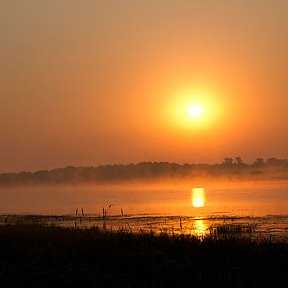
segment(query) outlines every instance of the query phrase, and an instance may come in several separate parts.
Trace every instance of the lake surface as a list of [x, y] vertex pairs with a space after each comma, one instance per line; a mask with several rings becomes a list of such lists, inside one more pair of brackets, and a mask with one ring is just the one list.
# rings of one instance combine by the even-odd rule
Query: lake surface
[[288, 232], [288, 181], [240, 182], [209, 182], [201, 181], [187, 182], [167, 181], [156, 183], [136, 183], [113, 185], [44, 186], [4, 188], [0, 188], [0, 206], [1, 222], [26, 220], [42, 221], [69, 226], [103, 226], [104, 215], [106, 225], [112, 229], [126, 228], [134, 231], [152, 229], [156, 231], [163, 231], [177, 233], [180, 229], [186, 233], [201, 235], [212, 225], [217, 225], [223, 223], [255, 224], [258, 233], [280, 237], [286, 237]]

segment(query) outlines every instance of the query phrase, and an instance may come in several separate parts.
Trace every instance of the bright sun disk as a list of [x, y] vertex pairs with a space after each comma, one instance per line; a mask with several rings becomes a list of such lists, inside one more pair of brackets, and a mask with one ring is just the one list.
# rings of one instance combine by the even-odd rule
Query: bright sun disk
[[203, 113], [203, 109], [201, 105], [195, 104], [191, 106], [188, 109], [188, 113], [190, 117], [196, 118], [200, 117]]

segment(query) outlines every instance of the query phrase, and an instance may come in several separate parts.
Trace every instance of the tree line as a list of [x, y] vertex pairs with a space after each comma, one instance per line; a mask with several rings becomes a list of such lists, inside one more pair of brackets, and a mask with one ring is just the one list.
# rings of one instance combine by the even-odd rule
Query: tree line
[[34, 184], [52, 184], [94, 183], [148, 179], [155, 179], [163, 177], [171, 178], [186, 177], [232, 175], [261, 175], [266, 173], [276, 171], [288, 176], [288, 159], [267, 158], [269, 159], [258, 158], [251, 164], [246, 163], [239, 157], [226, 157], [222, 163], [211, 164], [199, 163], [190, 164], [186, 163], [181, 164], [168, 162], [142, 162], [135, 164], [123, 164], [103, 165], [87, 167], [82, 167], [68, 166], [64, 168], [60, 168], [49, 170], [41, 170], [33, 172], [5, 173], [0, 174], [0, 186], [11, 185]]

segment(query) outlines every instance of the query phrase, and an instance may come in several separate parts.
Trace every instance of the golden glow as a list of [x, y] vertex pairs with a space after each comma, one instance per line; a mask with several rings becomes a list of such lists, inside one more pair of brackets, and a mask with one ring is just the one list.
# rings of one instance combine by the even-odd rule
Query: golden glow
[[197, 208], [204, 207], [205, 205], [205, 189], [203, 188], [193, 188], [192, 191], [192, 203], [193, 207]]
[[195, 105], [191, 105], [188, 109], [188, 112], [189, 116], [194, 117], [192, 118], [197, 118], [201, 116], [203, 114], [203, 110], [202, 106], [198, 104], [193, 104]]
[[169, 104], [170, 123], [178, 130], [180, 129], [189, 130], [212, 128], [212, 126], [218, 125], [219, 113], [220, 113], [219, 104], [216, 99], [220, 97], [211, 91], [191, 89], [187, 88], [177, 93], [177, 91], [173, 91], [173, 95], [172, 100]]
[[193, 234], [197, 236], [205, 236], [206, 232], [208, 228], [208, 226], [205, 222], [205, 221], [201, 219], [196, 219], [198, 220], [195, 220], [193, 227]]

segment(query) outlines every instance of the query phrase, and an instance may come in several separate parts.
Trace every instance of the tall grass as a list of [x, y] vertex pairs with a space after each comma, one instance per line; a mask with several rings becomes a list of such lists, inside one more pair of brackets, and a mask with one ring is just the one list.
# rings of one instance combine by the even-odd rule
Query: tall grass
[[201, 239], [195, 236], [161, 233], [157, 235], [153, 231], [137, 233], [132, 233], [127, 229], [112, 232], [106, 227], [102, 229], [96, 227], [88, 229], [62, 228], [45, 224], [27, 224], [9, 224], [0, 226], [0, 279], [1, 287], [52, 287], [57, 284], [64, 287], [130, 287], [240, 287], [288, 287], [288, 279], [286, 275], [286, 267], [288, 256], [288, 244], [283, 242], [273, 243], [268, 241], [254, 242], [244, 237], [230, 238], [229, 234], [246, 232], [250, 228], [231, 226], [215, 227], [219, 233], [228, 235], [225, 237], [214, 237], [214, 234], [206, 236]]

